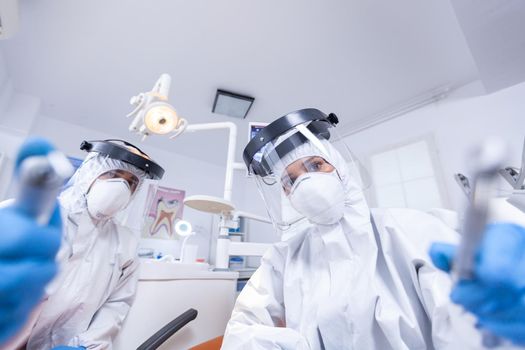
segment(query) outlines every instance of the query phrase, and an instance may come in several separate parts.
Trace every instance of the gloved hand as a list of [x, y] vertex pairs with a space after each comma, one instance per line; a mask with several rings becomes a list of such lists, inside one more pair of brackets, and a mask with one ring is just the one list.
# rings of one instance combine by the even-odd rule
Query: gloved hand
[[53, 350], [86, 350], [86, 348], [81, 346], [79, 347], [62, 346], [59, 346], [52, 349]]
[[[474, 275], [474, 279], [469, 281], [463, 280], [458, 282], [451, 293], [452, 301], [463, 306], [467, 310], [476, 316], [481, 327], [490, 331], [517, 344], [525, 345], [525, 228], [514, 224], [506, 223], [499, 223], [488, 225], [477, 253]], [[453, 245], [441, 243], [434, 243], [430, 250], [430, 256], [437, 267], [447, 272], [451, 269], [456, 249]]]
[[[39, 226], [33, 218], [27, 216], [14, 207], [7, 207], [0, 210], [0, 345], [19, 330], [25, 323], [29, 314], [42, 297], [45, 285], [53, 278], [57, 270], [55, 256], [59, 248], [61, 239], [61, 220], [58, 207], [57, 206], [48, 226]], [[53, 148], [48, 142], [41, 139], [31, 140], [22, 147], [17, 162], [17, 167], [26, 156], [50, 153]]]

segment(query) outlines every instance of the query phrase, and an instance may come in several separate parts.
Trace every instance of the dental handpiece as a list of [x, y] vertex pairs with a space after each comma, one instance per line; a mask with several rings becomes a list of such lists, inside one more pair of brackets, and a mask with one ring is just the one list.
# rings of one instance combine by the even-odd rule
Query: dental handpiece
[[61, 188], [65, 182], [72, 174], [74, 169], [65, 155], [58, 151], [54, 151], [46, 155], [31, 156], [23, 160], [19, 168], [17, 186], [17, 192], [14, 205], [20, 210], [29, 216], [35, 218], [40, 225], [44, 225], [48, 224], [55, 208], [56, 200]]
[[[474, 278], [475, 268], [476, 251], [481, 243], [489, 215], [489, 203], [494, 186], [494, 182], [498, 176], [498, 172], [504, 162], [506, 153], [506, 148], [504, 144], [497, 140], [489, 140], [480, 147], [473, 156], [473, 162], [472, 166], [474, 173], [474, 188], [472, 194], [471, 201], [466, 210], [462, 232], [462, 236], [453, 266], [453, 270], [456, 278], [463, 280], [470, 280]], [[500, 345], [501, 339], [486, 330], [482, 330], [483, 341], [483, 345], [490, 348]]]

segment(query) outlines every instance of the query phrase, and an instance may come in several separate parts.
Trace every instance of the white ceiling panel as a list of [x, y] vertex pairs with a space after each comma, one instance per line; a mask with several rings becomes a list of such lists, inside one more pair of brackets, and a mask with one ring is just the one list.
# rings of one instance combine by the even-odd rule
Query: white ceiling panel
[[[477, 71], [449, 1], [437, 0], [358, 1], [270, 0], [250, 1], [146, 0], [106, 1], [22, 0], [20, 5], [20, 32], [12, 39], [0, 43], [6, 57], [9, 72], [18, 91], [41, 97], [44, 115], [108, 132], [122, 133], [130, 122], [123, 117], [130, 111], [129, 98], [138, 92], [149, 90], [162, 72], [172, 75], [171, 103], [192, 123], [231, 120], [244, 129], [249, 121], [270, 121], [288, 111], [305, 107], [315, 107], [338, 114], [344, 126], [358, 122], [437, 87], [467, 82], [477, 78]], [[153, 145], [222, 164], [224, 151], [217, 143], [225, 144], [225, 136], [206, 133], [171, 141], [158, 137], [147, 140]], [[217, 87], [255, 97], [255, 102], [246, 120], [239, 121], [210, 113]], [[240, 132], [239, 142], [245, 142], [245, 132]]]

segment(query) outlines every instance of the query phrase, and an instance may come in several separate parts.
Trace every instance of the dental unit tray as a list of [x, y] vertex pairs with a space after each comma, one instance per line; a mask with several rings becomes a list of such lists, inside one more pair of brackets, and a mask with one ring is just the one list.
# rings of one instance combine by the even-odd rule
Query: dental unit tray
[[233, 204], [229, 201], [223, 198], [216, 197], [207, 195], [195, 195], [184, 198], [184, 204], [194, 209], [205, 212], [215, 214], [222, 214], [229, 213], [233, 212], [235, 208]]

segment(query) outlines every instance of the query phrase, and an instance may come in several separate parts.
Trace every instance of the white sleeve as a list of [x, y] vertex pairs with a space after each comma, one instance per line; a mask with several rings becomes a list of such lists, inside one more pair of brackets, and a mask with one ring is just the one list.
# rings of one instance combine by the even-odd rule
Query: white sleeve
[[431, 322], [432, 338], [433, 345], [437, 349], [478, 349], [482, 348], [480, 332], [475, 329], [475, 319], [471, 316], [463, 311], [460, 307], [452, 303], [449, 296], [452, 286], [452, 282], [450, 276], [438, 270], [433, 266], [426, 264], [418, 269], [417, 276], [421, 293], [421, 297], [428, 316]]
[[237, 299], [231, 318], [227, 326], [223, 342], [222, 349], [309, 349], [308, 344], [305, 339], [296, 331], [285, 327], [285, 309], [283, 301], [283, 272], [284, 262], [283, 255], [273, 246], [265, 255], [262, 260], [261, 265], [251, 278]]
[[459, 234], [442, 221], [430, 216], [421, 213], [421, 219], [417, 220], [418, 226], [417, 236], [412, 237], [412, 241], [418, 252], [414, 261], [418, 261], [416, 268], [420, 299], [431, 322], [432, 343], [436, 349], [481, 349], [481, 334], [475, 327], [476, 320], [449, 299], [453, 284], [451, 276], [436, 268], [432, 263], [428, 254], [431, 244], [435, 242], [442, 242], [457, 244], [459, 240]]
[[482, 349], [480, 332], [475, 328], [475, 319], [453, 303], [450, 299], [450, 294], [453, 284], [450, 275], [439, 270], [432, 264], [429, 254], [429, 248], [433, 242], [442, 242], [457, 244], [459, 240], [459, 234], [434, 216], [416, 210], [400, 209], [391, 209], [387, 211], [388, 221], [388, 226], [395, 227], [396, 231], [395, 239], [398, 247], [403, 247], [403, 252], [411, 267], [411, 278], [421, 303], [430, 321], [432, 342], [435, 349]]
[[120, 330], [123, 322], [129, 311], [134, 299], [138, 280], [139, 266], [139, 261], [137, 257], [127, 263], [122, 270], [122, 274], [116, 287], [102, 307], [95, 314], [87, 330], [76, 337], [70, 346], [83, 346], [89, 349], [95, 349], [99, 350], [106, 349], [111, 349], [113, 340]]

